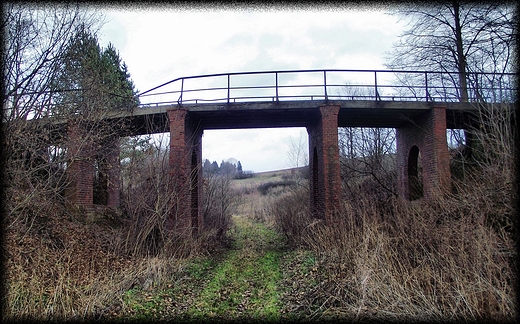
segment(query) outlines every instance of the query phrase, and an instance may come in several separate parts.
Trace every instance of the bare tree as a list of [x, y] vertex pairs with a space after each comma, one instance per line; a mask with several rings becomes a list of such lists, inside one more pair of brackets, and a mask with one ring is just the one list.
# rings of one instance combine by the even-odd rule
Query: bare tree
[[78, 5], [68, 4], [63, 4], [48, 6], [25, 3], [8, 3], [4, 5], [4, 15], [2, 19], [2, 27], [5, 32], [5, 40], [1, 63], [4, 75], [3, 92], [4, 121], [12, 121], [21, 119], [36, 118], [47, 115], [52, 106], [49, 106], [53, 92], [67, 89], [54, 89], [52, 85], [59, 72], [64, 54], [71, 35], [75, 34], [80, 28], [96, 29], [102, 19], [99, 15], [81, 9]]
[[297, 168], [308, 165], [308, 148], [306, 144], [306, 138], [305, 140], [306, 135], [304, 132], [300, 132], [300, 136], [296, 139], [291, 136], [289, 143], [289, 150], [287, 154], [289, 162], [292, 166]]
[[[13, 225], [19, 220], [24, 220], [31, 215], [46, 217], [60, 210], [64, 203], [67, 187], [74, 176], [64, 171], [79, 160], [90, 161], [94, 169], [94, 187], [97, 192], [106, 191], [108, 185], [107, 172], [112, 166], [108, 165], [109, 158], [114, 163], [119, 163], [117, 155], [104, 147], [118, 148], [118, 127], [124, 127], [123, 123], [115, 124], [102, 121], [108, 110], [118, 107], [122, 97], [126, 99], [124, 106], [135, 107], [136, 101], [133, 96], [133, 84], [128, 80], [129, 76], [116, 51], [112, 46], [102, 51], [97, 42], [96, 29], [103, 18], [78, 6], [65, 4], [52, 6], [8, 3], [4, 6], [5, 14], [2, 18], [2, 24], [5, 30], [5, 50], [2, 54], [2, 67], [5, 77], [3, 103], [4, 110], [2, 121], [5, 132], [5, 165], [9, 222]], [[94, 200], [103, 201], [99, 196], [94, 192]], [[72, 129], [77, 134], [68, 137]]]
[[[343, 183], [347, 188], [348, 193], [355, 192], [357, 187], [367, 184], [367, 179], [376, 183], [378, 188], [395, 195], [394, 182], [396, 181], [395, 166], [396, 161], [395, 156], [395, 150], [396, 138], [394, 129], [384, 128], [373, 128], [345, 127], [339, 129], [338, 135], [341, 158], [341, 162]], [[349, 82], [347, 82], [344, 89], [338, 94], [345, 98], [366, 98], [371, 96], [375, 96], [369, 86], [365, 87], [361, 85], [354, 86]]]
[[288, 161], [292, 167], [296, 168], [292, 174], [295, 182], [298, 186], [306, 185], [307, 183], [303, 180], [308, 178], [308, 169], [303, 169], [301, 168], [309, 165], [309, 161], [308, 152], [309, 150], [306, 138], [307, 134], [302, 131], [297, 139], [291, 137], [289, 141], [289, 150], [287, 153]]
[[[32, 215], [49, 216], [59, 203], [66, 185], [65, 169], [67, 165], [67, 156], [64, 144], [66, 139], [52, 130], [48, 121], [41, 120], [54, 108], [52, 100], [56, 90], [52, 86], [60, 70], [70, 37], [82, 26], [92, 28], [100, 21], [100, 17], [83, 11], [77, 6], [67, 4], [52, 6], [41, 6], [22, 3], [8, 3], [3, 6], [2, 26], [5, 36], [1, 62], [4, 77], [2, 102], [3, 106], [2, 125], [4, 129], [5, 176], [8, 226], [14, 225], [17, 220], [25, 220]], [[27, 119], [40, 119], [40, 122], [27, 123]]]
[[163, 135], [154, 137], [152, 141], [149, 137], [140, 138], [136, 137], [125, 139], [124, 161], [122, 171], [123, 176], [126, 180], [123, 187], [123, 208], [127, 226], [125, 227], [126, 235], [121, 247], [124, 252], [136, 255], [167, 255], [175, 252], [176, 242], [177, 237], [168, 231], [168, 221], [175, 221], [181, 217], [178, 208], [178, 200], [182, 198], [178, 193], [172, 190], [174, 178], [167, 176], [169, 172], [169, 156], [168, 147], [163, 143], [170, 138]]
[[339, 133], [339, 141], [341, 156], [341, 162], [343, 183], [347, 188], [349, 192], [356, 190], [356, 186], [366, 185], [366, 180], [375, 181], [378, 187], [387, 192], [395, 195], [395, 182], [396, 178], [395, 169], [396, 165], [395, 152], [395, 130], [387, 128], [354, 128], [340, 128]]
[[[512, 85], [516, 81], [510, 73], [514, 71], [513, 62], [513, 54], [516, 47], [515, 34], [518, 26], [514, 16], [514, 6], [505, 2], [494, 2], [490, 3], [453, 1], [449, 3], [438, 3], [410, 5], [400, 7], [394, 13], [408, 20], [408, 29], [401, 35], [392, 52], [388, 53], [389, 67], [395, 69], [415, 69], [439, 72], [428, 74], [428, 84], [430, 88], [430, 95], [437, 93], [445, 98], [465, 102], [475, 102], [508, 103], [516, 100]], [[480, 130], [471, 125], [463, 131], [450, 131], [449, 139], [460, 141], [453, 146], [459, 150], [458, 157], [463, 169], [467, 169], [465, 164], [475, 162], [475, 157], [480, 155], [474, 151], [482, 147]], [[414, 78], [425, 78], [419, 74], [403, 75], [399, 81], [405, 85], [413, 82]], [[493, 111], [487, 112], [481, 110], [481, 115], [493, 115]], [[479, 124], [479, 116], [474, 123]]]
[[461, 102], [484, 94], [469, 93], [470, 88], [475, 91], [485, 88], [486, 83], [495, 83], [504, 81], [475, 74], [479, 72], [504, 73], [513, 71], [512, 56], [514, 49], [515, 31], [516, 27], [513, 17], [514, 13], [513, 6], [499, 2], [486, 3], [453, 1], [449, 3], [424, 3], [399, 7], [394, 13], [408, 20], [408, 29], [401, 35], [392, 52], [388, 54], [389, 61], [388, 66], [393, 69], [408, 69], [444, 72], [456, 72], [458, 75], [439, 74], [437, 78], [433, 75], [429, 77], [428, 82], [433, 85], [438, 84], [443, 90], [449, 87], [459, 90], [454, 94]]

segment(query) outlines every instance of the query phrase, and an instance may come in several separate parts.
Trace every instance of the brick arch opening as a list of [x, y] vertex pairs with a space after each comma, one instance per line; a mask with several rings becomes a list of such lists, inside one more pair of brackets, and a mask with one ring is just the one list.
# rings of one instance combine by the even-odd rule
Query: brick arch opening
[[420, 156], [420, 151], [418, 147], [414, 145], [410, 150], [408, 157], [408, 184], [409, 200], [411, 201], [416, 200], [424, 196], [423, 187], [421, 159]]
[[107, 205], [108, 201], [108, 179], [107, 164], [105, 160], [100, 155], [96, 155], [93, 165], [94, 172], [93, 177], [93, 204], [98, 205]]

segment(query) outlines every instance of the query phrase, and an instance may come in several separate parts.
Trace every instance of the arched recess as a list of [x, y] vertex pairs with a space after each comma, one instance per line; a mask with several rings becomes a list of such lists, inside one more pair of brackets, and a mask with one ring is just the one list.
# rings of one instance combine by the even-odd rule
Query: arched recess
[[103, 157], [99, 154], [97, 154], [94, 160], [93, 169], [94, 169], [93, 182], [93, 204], [98, 205], [107, 205], [108, 201], [108, 185], [107, 164]]
[[414, 145], [411, 149], [408, 158], [408, 184], [409, 200], [412, 201], [423, 197], [424, 193], [423, 192], [422, 169], [420, 156], [420, 152], [418, 147]]
[[190, 204], [191, 216], [191, 225], [194, 232], [198, 232], [199, 222], [198, 218], [199, 212], [199, 171], [197, 155], [196, 149], [192, 149], [191, 160], [190, 185], [190, 196], [191, 200]]

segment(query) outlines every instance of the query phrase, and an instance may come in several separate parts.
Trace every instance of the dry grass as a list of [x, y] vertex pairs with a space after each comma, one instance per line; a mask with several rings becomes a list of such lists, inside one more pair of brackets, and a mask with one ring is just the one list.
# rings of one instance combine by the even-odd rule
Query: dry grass
[[[342, 318], [357, 320], [362, 319], [450, 321], [510, 321], [517, 317], [517, 257], [515, 245], [518, 239], [516, 211], [516, 186], [510, 141], [498, 136], [483, 136], [480, 164], [471, 165], [459, 180], [454, 181], [453, 193], [433, 198], [429, 201], [404, 202], [388, 194], [377, 194], [373, 185], [359, 186], [359, 191], [351, 192], [342, 214], [328, 225], [310, 218], [308, 204], [309, 194], [304, 184], [295, 189], [284, 186], [274, 186], [263, 195], [244, 181], [247, 193], [236, 211], [240, 214], [253, 214], [256, 219], [276, 224], [292, 246], [311, 251], [315, 257], [315, 270], [310, 273], [302, 304], [309, 319]], [[122, 293], [135, 286], [144, 288], [160, 284], [181, 268], [180, 256], [185, 258], [210, 251], [219, 245], [214, 231], [204, 232], [198, 239], [184, 242], [173, 240], [157, 244], [155, 230], [171, 212], [164, 208], [171, 197], [161, 196], [163, 186], [159, 172], [156, 181], [137, 188], [129, 198], [135, 208], [127, 208], [128, 220], [121, 224], [107, 223], [85, 224], [72, 218], [57, 199], [58, 193], [50, 189], [47, 194], [30, 183], [9, 188], [4, 246], [5, 274], [5, 299], [2, 320], [36, 319], [41, 320], [81, 320], [101, 317], [107, 313], [118, 312], [115, 301], [121, 298]], [[236, 191], [229, 182], [225, 182], [227, 190], [215, 195], [215, 200], [222, 202], [221, 196], [228, 198], [229, 205], [206, 214], [220, 216], [215, 226], [224, 231], [228, 228]], [[500, 151], [485, 152], [490, 148], [504, 147]], [[150, 171], [161, 170], [150, 163]], [[216, 188], [223, 188], [223, 182], [216, 182]]]
[[205, 201], [204, 211], [207, 217], [219, 214], [219, 222], [211, 224], [195, 238], [167, 230], [165, 223], [175, 217], [181, 217], [173, 207], [180, 196], [168, 190], [170, 178], [164, 176], [167, 164], [167, 154], [157, 150], [150, 152], [140, 166], [140, 171], [133, 175], [132, 187], [127, 185], [122, 201], [122, 216], [110, 209], [102, 208], [88, 215], [82, 210], [67, 210], [61, 201], [59, 193], [52, 190], [42, 191], [26, 189], [16, 184], [9, 188], [4, 247], [6, 288], [4, 308], [2, 312], [2, 320], [80, 320], [97, 318], [113, 310], [114, 301], [120, 299], [123, 293], [134, 286], [145, 287], [159, 284], [174, 273], [182, 260], [217, 250], [225, 241], [225, 236], [214, 233], [226, 231], [230, 218], [229, 205], [233, 202], [231, 189], [217, 196], [220, 205]]
[[[99, 318], [118, 311], [117, 300], [121, 299], [124, 292], [135, 286], [146, 289], [152, 285], [159, 285], [176, 273], [186, 259], [209, 253], [219, 248], [223, 242], [215, 239], [214, 229], [209, 228], [194, 239], [182, 240], [170, 235], [160, 246], [153, 240], [157, 239], [150, 230], [157, 226], [156, 213], [142, 211], [145, 206], [142, 201], [126, 219], [110, 218], [110, 212], [96, 223], [87, 223], [79, 221], [56, 203], [47, 210], [47, 214], [41, 212], [33, 212], [35, 207], [23, 209], [23, 217], [11, 216], [5, 235], [5, 307], [2, 311], [2, 320], [82, 320]], [[154, 197], [152, 201], [158, 201], [159, 197]]]
[[[310, 319], [339, 318], [343, 319], [430, 320], [510, 320], [516, 317], [516, 255], [511, 227], [495, 225], [505, 223], [509, 217], [502, 217], [500, 222], [487, 220], [499, 218], [487, 199], [475, 200], [475, 195], [485, 190], [476, 185], [466, 185], [459, 189], [456, 196], [440, 197], [429, 202], [405, 203], [396, 199], [379, 204], [366, 196], [346, 205], [344, 214], [338, 216], [332, 226], [313, 221], [308, 215], [307, 202], [308, 192], [303, 189], [294, 191], [284, 187], [270, 195], [262, 195], [263, 206], [255, 206], [258, 215], [278, 225], [292, 244], [312, 251], [316, 258], [316, 270], [311, 273], [313, 284], [306, 287], [305, 302]], [[161, 254], [151, 257], [122, 253], [115, 243], [125, 237], [124, 227], [111, 227], [105, 224], [83, 224], [65, 218], [64, 214], [44, 219], [34, 217], [30, 223], [21, 223], [6, 232], [7, 307], [2, 316], [3, 320], [26, 319], [82, 320], [118, 312], [116, 301], [132, 286], [147, 287], [160, 284], [181, 268], [181, 260]], [[194, 253], [206, 251], [211, 240], [204, 236], [185, 248]], [[503, 203], [502, 216], [507, 216], [509, 205]], [[253, 199], [258, 198], [257, 194], [246, 195]]]
[[517, 316], [516, 297], [516, 252], [514, 244], [514, 234], [505, 226], [499, 228], [486, 220], [497, 217], [494, 209], [487, 200], [476, 200], [474, 195], [478, 188], [476, 184], [468, 185], [464, 194], [415, 203], [403, 202], [396, 198], [381, 204], [376, 203], [371, 196], [360, 195], [357, 199], [345, 204], [345, 213], [336, 216], [332, 225], [314, 221], [304, 215], [303, 199], [297, 195], [280, 199], [273, 211], [278, 223], [293, 245], [310, 250], [318, 257], [318, 268], [314, 275], [317, 285], [311, 288], [306, 297], [310, 302], [307, 314], [319, 314], [318, 318], [446, 321], [510, 321]]
[[114, 242], [125, 238], [125, 228], [114, 228], [101, 224], [85, 224], [62, 219], [48, 221], [43, 224], [32, 224], [38, 231], [22, 232], [20, 228], [7, 230], [5, 237], [6, 308], [2, 312], [2, 320], [82, 320], [98, 318], [118, 310], [113, 308], [124, 292], [136, 286], [146, 289], [152, 285], [159, 285], [173, 274], [177, 272], [183, 261], [214, 249], [219, 245], [205, 234], [183, 246], [169, 246], [176, 249], [175, 254], [168, 250], [153, 256], [132, 255], [124, 253]]
[[[132, 274], [134, 260], [116, 255], [110, 248], [108, 238], [109, 231], [96, 225], [86, 226], [74, 222], [50, 220], [38, 226], [37, 231], [23, 232], [20, 228], [7, 230], [5, 238], [6, 254], [6, 269], [7, 307], [3, 313], [3, 319], [44, 319], [81, 318], [91, 316], [102, 308], [105, 301], [114, 297], [118, 290], [132, 284], [126, 276]], [[124, 273], [123, 269], [130, 270]], [[119, 272], [119, 278], [115, 278]]]
[[306, 193], [295, 193], [290, 197], [279, 199], [271, 209], [279, 227], [293, 245], [305, 250], [311, 250], [317, 259], [317, 270], [312, 273], [315, 284], [306, 294], [307, 313], [312, 319], [339, 318], [354, 320], [369, 319], [408, 321], [513, 321], [518, 315], [516, 288], [518, 284], [518, 258], [515, 246], [518, 242], [517, 193], [514, 138], [514, 115], [502, 106], [495, 110], [483, 111], [480, 122], [485, 128], [472, 130], [474, 138], [472, 158], [468, 161], [452, 160], [454, 174], [452, 191], [427, 200], [404, 201], [380, 189], [375, 181], [367, 179], [354, 190], [344, 193], [345, 201], [344, 211], [327, 224], [308, 217]]

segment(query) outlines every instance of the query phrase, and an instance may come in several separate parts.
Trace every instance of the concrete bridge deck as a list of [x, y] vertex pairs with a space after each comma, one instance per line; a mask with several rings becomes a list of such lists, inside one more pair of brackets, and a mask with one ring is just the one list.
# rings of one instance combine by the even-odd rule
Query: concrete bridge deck
[[455, 102], [443, 103], [404, 101], [322, 100], [298, 100], [294, 101], [226, 103], [209, 103], [174, 105], [164, 105], [153, 107], [138, 107], [131, 113], [121, 113], [113, 114], [108, 118], [123, 119], [129, 121], [130, 127], [126, 136], [170, 132], [167, 111], [182, 108], [187, 110], [191, 118], [195, 119], [203, 129], [258, 128], [297, 127], [307, 127], [310, 120], [318, 118], [318, 107], [325, 105], [335, 105], [340, 107], [338, 118], [338, 127], [370, 127], [397, 128], [409, 121], [427, 112], [435, 105], [441, 105], [446, 107], [446, 120], [448, 129], [462, 128], [468, 115], [478, 111], [477, 105], [470, 103], [461, 103]]

